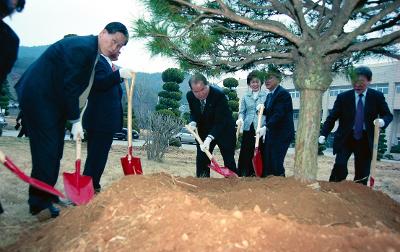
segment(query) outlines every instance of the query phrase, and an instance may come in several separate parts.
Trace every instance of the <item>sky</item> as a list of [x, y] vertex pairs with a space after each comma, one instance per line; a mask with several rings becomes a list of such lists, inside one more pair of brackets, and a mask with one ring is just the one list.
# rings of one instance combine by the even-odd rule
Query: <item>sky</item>
[[[20, 13], [14, 13], [11, 18], [8, 17], [4, 19], [18, 35], [20, 39], [20, 45], [25, 46], [35, 46], [52, 44], [62, 38], [67, 34], [89, 35], [92, 34], [96, 35], [110, 22], [117, 21], [125, 24], [131, 34], [133, 20], [149, 14], [139, 0], [116, 0], [112, 1], [108, 0], [26, 0], [26, 4], [24, 10]], [[158, 56], [152, 57], [146, 48], [144, 40], [135, 40], [131, 38], [126, 47], [123, 48], [117, 64], [123, 67], [128, 67], [138, 72], [161, 72], [170, 67], [178, 67], [174, 61], [167, 58]]]

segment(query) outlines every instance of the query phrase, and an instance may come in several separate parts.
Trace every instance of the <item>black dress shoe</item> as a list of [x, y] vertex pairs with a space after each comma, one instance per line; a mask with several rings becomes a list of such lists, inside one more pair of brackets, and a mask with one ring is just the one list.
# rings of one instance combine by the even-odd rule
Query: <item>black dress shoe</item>
[[59, 216], [60, 211], [58, 208], [51, 204], [49, 207], [45, 208], [32, 205], [30, 205], [30, 213], [33, 215], [38, 216], [39, 220], [47, 219], [51, 218], [55, 218], [58, 216]]

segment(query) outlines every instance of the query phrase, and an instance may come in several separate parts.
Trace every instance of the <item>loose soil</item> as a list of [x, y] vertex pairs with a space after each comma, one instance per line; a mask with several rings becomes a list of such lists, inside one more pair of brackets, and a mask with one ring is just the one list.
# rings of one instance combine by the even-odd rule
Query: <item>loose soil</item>
[[[113, 146], [102, 183], [105, 189], [86, 206], [63, 208], [60, 217], [40, 224], [27, 213], [26, 196], [27, 187], [16, 179], [10, 172], [2, 170], [0, 178], [0, 196], [7, 213], [0, 215], [0, 251], [188, 251], [391, 251], [400, 251], [400, 205], [384, 193], [349, 181], [338, 183], [319, 182], [311, 184], [304, 184], [291, 178], [272, 177], [267, 179], [251, 178], [227, 179], [216, 177], [209, 179], [199, 179], [191, 177], [194, 173], [194, 153], [177, 149], [170, 150], [163, 164], [147, 161], [143, 150], [135, 149], [135, 153], [142, 158], [145, 176], [123, 176], [118, 159], [125, 154], [125, 148]], [[399, 164], [378, 162], [378, 184], [377, 188], [397, 197], [399, 188]], [[29, 148], [23, 140], [11, 140], [7, 143], [8, 153], [29, 173]], [[326, 180], [333, 163], [333, 158], [321, 157], [318, 179]], [[73, 169], [73, 144], [67, 143], [62, 164], [62, 171]], [[285, 161], [289, 177], [292, 173], [292, 154]], [[58, 183], [57, 188], [62, 189], [62, 185]]]

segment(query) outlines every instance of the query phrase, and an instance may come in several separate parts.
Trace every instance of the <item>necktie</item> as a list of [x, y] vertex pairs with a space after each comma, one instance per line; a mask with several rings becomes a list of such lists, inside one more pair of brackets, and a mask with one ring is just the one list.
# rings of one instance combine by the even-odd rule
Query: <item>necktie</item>
[[354, 133], [353, 135], [356, 140], [360, 140], [362, 137], [363, 130], [364, 116], [363, 102], [362, 101], [363, 94], [359, 94], [359, 97], [356, 109], [355, 121], [354, 126]]
[[267, 96], [265, 104], [265, 108], [268, 108], [270, 104], [272, 96], [272, 93], [269, 93]]
[[112, 70], [115, 72], [117, 69], [113, 63], [112, 64]]
[[206, 101], [204, 100], [200, 100], [200, 103], [201, 107], [200, 105], [201, 111], [202, 114], [204, 112], [205, 104], [206, 106]]

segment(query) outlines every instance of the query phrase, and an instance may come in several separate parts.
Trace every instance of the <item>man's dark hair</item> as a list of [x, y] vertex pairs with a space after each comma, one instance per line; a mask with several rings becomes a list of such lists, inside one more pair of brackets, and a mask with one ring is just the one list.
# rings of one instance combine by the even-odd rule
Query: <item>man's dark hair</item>
[[[0, 16], [5, 17], [13, 13], [14, 9], [15, 8], [11, 7], [11, 0], [0, 0]], [[19, 0], [16, 5], [15, 9], [17, 12], [21, 12], [24, 8], [25, 4], [25, 0]]]
[[127, 39], [129, 38], [129, 34], [127, 29], [126, 26], [119, 22], [112, 22], [108, 24], [107, 24], [104, 29], [106, 29], [108, 33], [113, 34], [117, 33], [118, 32], [122, 33]]
[[205, 84], [203, 85], [208, 85], [208, 82], [206, 78], [203, 74], [200, 73], [196, 73], [192, 75], [188, 82], [190, 88], [192, 88], [192, 83], [193, 83], [201, 81]]
[[360, 76], [365, 76], [369, 82], [370, 80], [371, 82], [372, 76], [372, 72], [369, 67], [363, 66], [359, 67], [358, 67], [354, 70], [356, 75], [358, 76], [362, 75]]
[[255, 70], [254, 70], [248, 74], [247, 79], [247, 85], [250, 85], [251, 80], [255, 78], [259, 79], [261, 83], [262, 84], [264, 80], [264, 77], [261, 71]]

